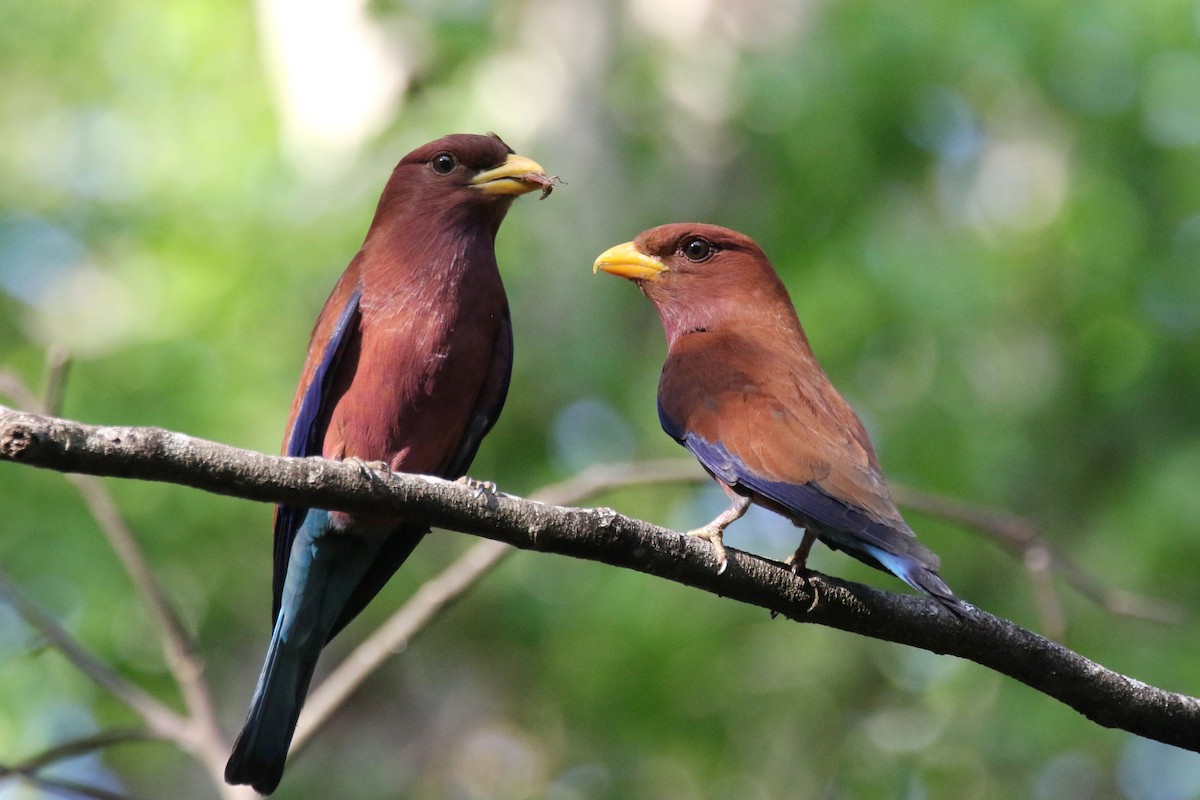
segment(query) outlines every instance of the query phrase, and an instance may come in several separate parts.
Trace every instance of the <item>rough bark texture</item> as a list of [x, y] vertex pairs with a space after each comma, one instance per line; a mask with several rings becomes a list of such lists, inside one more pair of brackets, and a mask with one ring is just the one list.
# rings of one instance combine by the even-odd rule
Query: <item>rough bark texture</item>
[[978, 609], [972, 619], [959, 619], [925, 598], [893, 594], [814, 573], [797, 577], [780, 564], [730, 549], [728, 570], [719, 576], [708, 544], [606, 509], [562, 508], [425, 476], [379, 473], [357, 464], [269, 456], [154, 428], [89, 426], [65, 420], [0, 409], [0, 459], [59, 471], [169, 482], [254, 500], [394, 514], [416, 522], [507, 542], [519, 548], [572, 556], [640, 571], [769, 610], [799, 622], [815, 623], [943, 654], [959, 656], [1004, 674], [1062, 702], [1096, 722], [1200, 753], [1200, 699], [1166, 691], [1114, 672], [1032, 632]]

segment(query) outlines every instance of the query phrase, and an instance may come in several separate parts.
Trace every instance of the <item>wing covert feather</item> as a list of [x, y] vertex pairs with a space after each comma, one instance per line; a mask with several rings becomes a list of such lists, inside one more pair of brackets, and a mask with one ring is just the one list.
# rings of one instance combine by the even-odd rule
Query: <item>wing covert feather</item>
[[660, 381], [659, 410], [664, 429], [692, 452], [712, 474], [735, 489], [758, 496], [763, 503], [802, 525], [816, 525], [834, 544], [875, 546], [887, 552], [908, 554], [936, 567], [936, 557], [918, 542], [894, 505], [863, 426], [808, 353], [786, 354], [736, 335], [703, 333], [682, 337], [673, 347]]
[[[361, 290], [355, 287], [335, 316], [331, 316], [337, 308], [335, 302], [327, 304], [317, 322], [316, 331], [309, 353], [310, 362], [316, 351], [322, 355], [312, 368], [308, 381], [297, 395], [285, 445], [285, 455], [296, 457], [321, 455], [325, 431], [331, 408], [331, 388], [337, 383], [344, 356], [353, 341], [359, 336]], [[293, 541], [306, 513], [304, 508], [280, 505], [276, 507], [274, 522], [273, 621], [278, 615], [287, 567]], [[330, 318], [335, 319], [326, 339], [322, 334], [322, 328]]]

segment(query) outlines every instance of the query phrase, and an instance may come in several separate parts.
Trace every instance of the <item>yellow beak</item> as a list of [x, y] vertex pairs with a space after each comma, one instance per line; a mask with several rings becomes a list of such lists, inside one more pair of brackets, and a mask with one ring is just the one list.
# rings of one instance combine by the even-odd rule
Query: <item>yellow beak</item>
[[633, 241], [618, 245], [607, 250], [596, 259], [593, 266], [593, 272], [601, 271], [632, 280], [649, 280], [656, 279], [669, 268], [659, 259], [645, 254], [636, 248]]
[[471, 185], [488, 194], [497, 195], [521, 195], [544, 187], [549, 181], [543, 168], [531, 159], [515, 154], [510, 154], [501, 166], [478, 173], [470, 181]]

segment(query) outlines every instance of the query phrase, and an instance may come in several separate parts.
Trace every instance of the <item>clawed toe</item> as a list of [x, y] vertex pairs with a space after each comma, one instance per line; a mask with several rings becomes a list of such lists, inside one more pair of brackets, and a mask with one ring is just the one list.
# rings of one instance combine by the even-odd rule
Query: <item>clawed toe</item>
[[712, 546], [717, 560], [717, 575], [723, 574], [728, 569], [728, 559], [727, 552], [723, 544], [723, 533], [722, 529], [710, 525], [689, 531], [686, 535], [702, 539], [709, 542]]
[[818, 584], [811, 580], [812, 573], [808, 570], [802, 558], [798, 558], [799, 551], [788, 558], [785, 563], [789, 566], [791, 571], [812, 594], [812, 600], [807, 610], [809, 612], [814, 611], [819, 603]]
[[477, 500], [485, 496], [494, 497], [497, 493], [497, 485], [489, 481], [481, 481], [464, 475], [455, 481], [474, 491], [473, 499]]
[[367, 461], [356, 456], [351, 456], [344, 459], [344, 462], [353, 464], [359, 467], [363, 472], [367, 473], [376, 472], [391, 473], [390, 466], [385, 462], [381, 460]]

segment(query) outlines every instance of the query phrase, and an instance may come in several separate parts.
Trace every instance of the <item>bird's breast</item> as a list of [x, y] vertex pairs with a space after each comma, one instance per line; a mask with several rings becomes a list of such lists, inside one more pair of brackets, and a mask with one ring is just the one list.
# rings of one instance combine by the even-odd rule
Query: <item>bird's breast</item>
[[389, 303], [363, 304], [359, 358], [344, 395], [336, 403], [325, 444], [326, 455], [332, 450], [369, 461], [382, 460], [397, 470], [438, 474], [458, 447], [487, 377], [501, 330], [505, 296], [487, 297], [454, 286], [450, 291], [425, 292]]

